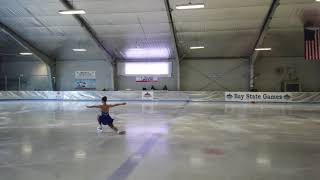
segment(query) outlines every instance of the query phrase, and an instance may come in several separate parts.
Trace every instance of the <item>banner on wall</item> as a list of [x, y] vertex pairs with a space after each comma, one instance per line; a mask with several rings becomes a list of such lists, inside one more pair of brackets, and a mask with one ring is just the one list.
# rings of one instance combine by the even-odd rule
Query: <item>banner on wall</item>
[[138, 76], [140, 77], [136, 77], [136, 82], [158, 82], [158, 77], [146, 76]]
[[236, 102], [292, 102], [292, 95], [291, 93], [283, 92], [225, 92], [225, 101]]
[[142, 100], [153, 100], [154, 98], [154, 92], [152, 91], [142, 91]]
[[78, 90], [95, 90], [96, 88], [96, 71], [75, 71], [75, 89]]
[[75, 79], [96, 79], [96, 71], [75, 71]]

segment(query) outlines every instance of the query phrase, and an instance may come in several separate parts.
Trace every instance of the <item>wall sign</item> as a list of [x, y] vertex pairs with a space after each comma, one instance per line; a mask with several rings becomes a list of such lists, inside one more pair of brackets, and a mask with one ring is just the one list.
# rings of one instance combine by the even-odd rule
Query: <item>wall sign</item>
[[142, 100], [153, 100], [154, 98], [154, 92], [152, 91], [142, 91]]
[[75, 89], [78, 90], [95, 90], [96, 88], [96, 71], [75, 71]]
[[225, 92], [225, 101], [236, 102], [291, 102], [292, 100], [292, 95], [291, 93], [279, 92]]
[[140, 77], [136, 77], [136, 82], [158, 82], [158, 77], [146, 76], [138, 76]]
[[96, 79], [96, 71], [75, 71], [75, 79]]

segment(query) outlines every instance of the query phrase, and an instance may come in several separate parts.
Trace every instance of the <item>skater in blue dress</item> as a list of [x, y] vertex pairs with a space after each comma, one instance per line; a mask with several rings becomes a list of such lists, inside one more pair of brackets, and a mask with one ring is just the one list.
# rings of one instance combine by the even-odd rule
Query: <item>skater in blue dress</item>
[[115, 104], [111, 105], [107, 104], [107, 97], [105, 96], [101, 98], [102, 104], [102, 105], [87, 106], [87, 108], [99, 108], [101, 112], [101, 116], [100, 114], [97, 119], [99, 124], [99, 127], [97, 129], [98, 132], [102, 132], [102, 125], [107, 125], [117, 133], [120, 134], [124, 134], [124, 131], [119, 131], [118, 128], [113, 125], [113, 123], [114, 119], [111, 118], [109, 114], [109, 109], [117, 106], [126, 105], [126, 103]]

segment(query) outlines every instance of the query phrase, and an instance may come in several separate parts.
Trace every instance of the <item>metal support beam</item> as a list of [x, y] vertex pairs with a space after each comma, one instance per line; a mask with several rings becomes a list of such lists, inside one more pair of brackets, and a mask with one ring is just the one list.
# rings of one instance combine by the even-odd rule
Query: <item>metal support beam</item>
[[174, 25], [172, 15], [171, 13], [172, 9], [171, 10], [169, 0], [164, 0], [165, 5], [168, 18], [170, 28], [171, 38], [172, 43], [174, 46], [175, 58], [176, 56], [175, 60], [177, 68], [176, 67], [177, 79], [177, 90], [180, 90], [180, 56], [178, 46], [178, 42], [176, 34], [176, 30]]
[[254, 64], [252, 60], [253, 59], [250, 59], [249, 64], [249, 82], [248, 91], [251, 91], [255, 88], [254, 83]]
[[55, 90], [54, 88], [53, 81], [53, 77], [55, 77], [55, 75], [53, 71], [51, 70], [54, 66], [55, 65], [55, 61], [35, 47], [30, 43], [14, 31], [10, 28], [4, 24], [0, 22], [0, 28], [3, 32], [7, 34], [16, 41], [23, 47], [29, 51], [33, 53], [34, 56], [47, 65], [48, 69], [48, 73], [50, 85], [50, 89]]
[[250, 68], [249, 66], [250, 73], [250, 77], [249, 86], [250, 90], [253, 89], [254, 89], [254, 65], [258, 57], [259, 53], [259, 51], [256, 51], [254, 50], [262, 45], [268, 30], [270, 24], [273, 16], [277, 8], [280, 4], [280, 0], [272, 0], [272, 2], [269, 9], [267, 14], [263, 22], [263, 24], [261, 28], [253, 49], [252, 50], [251, 56], [250, 59]]
[[112, 70], [113, 68], [112, 75], [112, 79], [111, 77], [112, 85], [112, 90], [114, 91], [119, 90], [117, 79], [118, 73], [117, 67], [117, 63], [115, 62], [113, 63], [112, 64]]
[[[84, 18], [80, 15], [73, 15], [74, 17], [78, 22], [81, 26], [89, 35], [94, 41], [97, 45], [102, 51], [106, 57], [106, 60], [110, 62], [110, 64], [113, 68], [113, 72], [114, 70], [116, 73], [116, 69], [114, 69], [114, 63], [116, 63], [116, 56], [110, 51], [105, 47], [98, 37], [97, 33], [96, 32]], [[60, 0], [60, 1], [65, 7], [66, 8], [70, 10], [75, 9], [75, 7], [67, 0]], [[115, 77], [112, 77], [112, 84], [114, 90], [115, 86], [116, 74]]]
[[263, 22], [263, 24], [259, 32], [259, 34], [255, 43], [255, 45], [253, 49], [252, 48], [251, 59], [253, 60], [253, 64], [255, 62], [257, 57], [259, 53], [259, 51], [256, 51], [254, 50], [262, 45], [268, 30], [273, 16], [277, 8], [280, 4], [280, 0], [273, 0], [266, 16]]
[[[96, 32], [95, 31], [85, 19], [80, 15], [73, 15], [76, 20], [78, 21], [81, 26], [89, 35], [103, 52], [106, 56], [106, 57], [110, 59], [107, 60], [115, 61], [115, 57], [113, 55], [103, 44], [98, 37]], [[60, 0], [60, 2], [64, 5], [66, 9], [70, 10], [75, 9], [73, 5], [67, 0]]]

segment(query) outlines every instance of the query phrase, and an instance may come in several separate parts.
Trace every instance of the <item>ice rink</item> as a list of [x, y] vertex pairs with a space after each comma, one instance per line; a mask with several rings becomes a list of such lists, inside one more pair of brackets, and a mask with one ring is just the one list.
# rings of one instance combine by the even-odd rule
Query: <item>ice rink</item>
[[107, 126], [101, 134], [96, 133], [98, 110], [86, 109], [85, 105], [96, 104], [92, 102], [22, 101], [12, 101], [8, 102], [0, 102], [0, 180], [55, 180], [59, 179], [78, 180], [247, 180], [300, 180], [304, 179], [313, 180], [319, 179], [320, 173], [320, 106], [316, 104], [252, 104], [206, 103], [164, 102], [154, 103], [130, 102], [127, 106], [118, 107], [111, 110], [111, 115], [115, 120], [115, 125], [121, 129], [127, 131], [127, 135], [115, 135]]

